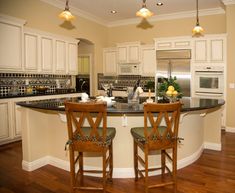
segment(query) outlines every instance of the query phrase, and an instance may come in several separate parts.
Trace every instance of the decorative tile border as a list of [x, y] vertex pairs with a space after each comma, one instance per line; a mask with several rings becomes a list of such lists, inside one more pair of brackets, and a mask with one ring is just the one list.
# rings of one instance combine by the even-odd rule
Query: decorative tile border
[[[38, 86], [44, 86], [48, 87], [47, 93], [54, 93], [58, 83], [59, 83], [61, 88], [65, 88], [66, 86], [67, 81], [70, 80], [71, 82], [71, 76], [69, 75], [64, 75], [44, 74], [33, 74], [13, 73], [0, 73], [0, 97], [5, 96], [7, 96], [13, 94], [18, 93], [18, 95], [22, 95], [26, 94], [26, 90], [27, 86], [26, 83], [32, 87], [32, 94], [36, 94], [36, 89], [34, 89]], [[13, 93], [13, 91], [14, 90], [17, 92]]]
[[154, 83], [154, 77], [147, 76], [133, 75], [129, 75], [111, 76], [105, 76], [101, 73], [98, 73], [98, 90], [102, 90], [103, 89], [101, 85], [102, 83], [106, 83], [113, 84], [114, 88], [114, 90], [126, 90], [127, 87], [133, 87], [136, 83], [137, 80], [140, 79], [140, 85], [146, 92], [147, 90], [146, 85], [148, 81], [153, 81]]

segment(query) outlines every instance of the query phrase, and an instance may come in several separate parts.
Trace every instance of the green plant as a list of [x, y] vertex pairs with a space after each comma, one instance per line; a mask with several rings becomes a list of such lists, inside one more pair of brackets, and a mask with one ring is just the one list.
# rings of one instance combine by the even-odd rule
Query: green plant
[[156, 82], [149, 80], [146, 85], [146, 88], [151, 90], [152, 92], [154, 89], [155, 83]]

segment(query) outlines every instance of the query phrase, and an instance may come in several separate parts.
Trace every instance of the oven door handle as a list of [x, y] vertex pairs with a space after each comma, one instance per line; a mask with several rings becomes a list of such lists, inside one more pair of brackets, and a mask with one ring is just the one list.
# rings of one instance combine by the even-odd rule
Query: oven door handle
[[205, 96], [219, 96], [217, 97], [223, 96], [223, 93], [209, 93], [199, 92], [195, 92], [196, 95]]
[[195, 74], [198, 75], [223, 75], [223, 72], [221, 71], [195, 71]]

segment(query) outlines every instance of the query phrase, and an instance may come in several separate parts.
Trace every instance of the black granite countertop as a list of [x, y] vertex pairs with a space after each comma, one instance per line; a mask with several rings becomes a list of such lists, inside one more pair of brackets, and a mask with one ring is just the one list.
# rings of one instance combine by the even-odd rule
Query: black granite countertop
[[[217, 107], [219, 107], [225, 104], [225, 101], [221, 99], [206, 99], [187, 97], [185, 97], [180, 100], [183, 104], [181, 112], [183, 112], [201, 110], [209, 109]], [[78, 97], [74, 98], [64, 98], [56, 99], [40, 100], [21, 102], [19, 102], [16, 104], [25, 107], [41, 109], [50, 110], [63, 111], [65, 110], [64, 106], [64, 102], [65, 100], [75, 102], [79, 102], [81, 99]], [[143, 103], [146, 99], [145, 97], [141, 98], [140, 103], [142, 104], [134, 105], [130, 105], [126, 102], [126, 98], [118, 97], [114, 98], [117, 102], [112, 107], [108, 107], [107, 110], [108, 114], [143, 114], [143, 106], [142, 101]]]

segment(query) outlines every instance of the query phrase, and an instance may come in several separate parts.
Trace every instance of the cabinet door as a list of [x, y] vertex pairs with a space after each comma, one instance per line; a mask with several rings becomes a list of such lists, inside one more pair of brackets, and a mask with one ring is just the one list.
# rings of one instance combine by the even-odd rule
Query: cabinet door
[[37, 71], [38, 67], [38, 36], [34, 34], [26, 33], [24, 35], [24, 67], [26, 71]]
[[224, 60], [224, 47], [223, 43], [224, 45], [223, 39], [214, 39], [210, 40], [210, 46], [211, 44], [210, 50], [211, 48], [211, 53], [210, 57], [211, 61], [216, 62], [223, 62]]
[[127, 63], [128, 61], [128, 47], [126, 46], [122, 46], [118, 47], [118, 62], [121, 63]]
[[6, 140], [10, 139], [11, 138], [11, 134], [10, 117], [10, 113], [9, 106], [8, 102], [1, 102], [0, 105], [0, 142]]
[[127, 48], [129, 48], [128, 51], [128, 61], [131, 63], [136, 63], [140, 62], [140, 53], [139, 55], [140, 50], [140, 46], [138, 45], [131, 45]]
[[66, 72], [66, 42], [62, 40], [55, 40], [55, 72], [57, 73], [61, 73], [65, 74]]
[[78, 57], [77, 44], [75, 43], [68, 43], [68, 73], [72, 75], [76, 75], [78, 72]]
[[17, 25], [5, 23], [0, 20], [0, 69], [7, 70], [13, 70], [15, 71], [22, 70], [22, 37], [23, 39], [22, 31], [22, 27]]
[[111, 49], [109, 50], [105, 50], [103, 54], [103, 73], [106, 75], [116, 75], [117, 73], [117, 51], [115, 49]]
[[195, 43], [195, 62], [206, 62], [207, 60], [207, 40], [196, 40]]
[[22, 126], [21, 117], [21, 113], [20, 113], [22, 108], [20, 106], [16, 105], [15, 101], [14, 104], [14, 108], [15, 122], [15, 126], [14, 137], [17, 138], [15, 137], [20, 137], [21, 135], [22, 128], [21, 124]]
[[155, 76], [156, 68], [156, 55], [155, 50], [152, 46], [152, 48], [142, 48], [142, 75], [151, 76]]
[[41, 67], [43, 72], [47, 72], [49, 73], [53, 71], [53, 39], [48, 37], [41, 37], [41, 65], [42, 65]]

